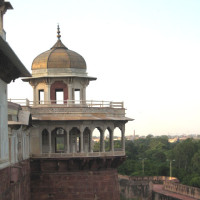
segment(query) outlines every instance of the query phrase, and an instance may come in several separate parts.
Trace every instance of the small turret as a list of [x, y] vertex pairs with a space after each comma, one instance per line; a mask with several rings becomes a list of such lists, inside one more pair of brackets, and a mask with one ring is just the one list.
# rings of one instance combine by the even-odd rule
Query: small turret
[[32, 64], [32, 77], [30, 78], [22, 79], [25, 81], [29, 81], [29, 82], [33, 88], [34, 105], [41, 104], [45, 104], [72, 103], [73, 101], [82, 102], [86, 100], [86, 88], [91, 80], [96, 80], [96, 78], [88, 76], [86, 70], [86, 63], [83, 57], [77, 53], [68, 49], [61, 41], [60, 29], [58, 25], [57, 30], [57, 37], [58, 39], [51, 49], [42, 53], [35, 58]]

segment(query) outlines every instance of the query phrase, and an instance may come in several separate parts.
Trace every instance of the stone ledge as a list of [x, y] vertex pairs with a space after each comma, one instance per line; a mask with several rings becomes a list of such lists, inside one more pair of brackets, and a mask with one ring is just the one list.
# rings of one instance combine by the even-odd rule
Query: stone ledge
[[86, 157], [101, 157], [118, 156], [125, 156], [125, 151], [115, 151], [111, 152], [99, 152], [83, 153], [49, 153], [35, 154], [31, 154], [31, 157], [34, 158], [69, 158]]
[[46, 172], [51, 173], [75, 171], [89, 170], [93, 171], [94, 170], [111, 169], [115, 169], [125, 161], [126, 157], [127, 156], [110, 156], [108, 157], [92, 157], [62, 158], [31, 158], [31, 171], [34, 172]]

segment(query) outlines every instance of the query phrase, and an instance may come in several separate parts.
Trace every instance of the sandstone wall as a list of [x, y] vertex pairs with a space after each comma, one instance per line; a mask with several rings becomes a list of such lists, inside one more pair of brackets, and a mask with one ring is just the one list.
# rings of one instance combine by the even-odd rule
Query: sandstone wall
[[25, 160], [27, 161], [24, 161], [0, 170], [0, 200], [30, 200], [30, 165], [29, 160]]
[[[118, 170], [110, 168], [108, 169], [97, 169], [93, 170], [83, 169], [84, 166], [80, 167], [81, 165], [77, 168], [68, 168], [67, 161], [59, 162], [55, 160], [47, 161], [43, 160], [31, 160], [31, 200], [120, 200], [119, 185], [117, 171]], [[72, 160], [68, 162], [76, 162]]]
[[[155, 192], [153, 192], [153, 184], [162, 184], [170, 179], [169, 177], [161, 176], [146, 176], [142, 177], [132, 176], [133, 177], [129, 176], [118, 175], [120, 186], [120, 191], [121, 199], [126, 200], [138, 199], [147, 200], [152, 200], [150, 199], [156, 200], [160, 199], [167, 200], [174, 200], [174, 198], [169, 197], [166, 195], [158, 194]], [[172, 179], [171, 182], [177, 182], [179, 181], [175, 178]]]
[[152, 182], [147, 179], [142, 179], [145, 177], [138, 178], [140, 177], [131, 177], [119, 175], [118, 178], [119, 178], [120, 190], [121, 199], [127, 200], [138, 199], [147, 200], [151, 199], [152, 193]]
[[152, 194], [152, 200], [180, 200], [180, 199], [168, 196], [163, 194], [157, 193], [153, 191]]

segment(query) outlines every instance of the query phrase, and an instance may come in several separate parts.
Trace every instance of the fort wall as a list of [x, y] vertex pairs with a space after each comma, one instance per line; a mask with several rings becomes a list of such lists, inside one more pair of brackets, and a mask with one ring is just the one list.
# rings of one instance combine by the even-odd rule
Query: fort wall
[[[33, 160], [31, 163], [31, 200], [44, 200], [48, 199], [55, 200], [109, 200], [120, 200], [119, 187], [118, 177], [117, 170], [112, 168], [106, 169], [97, 169], [93, 170], [83, 169], [84, 167], [77, 169], [75, 165], [73, 169], [68, 169], [67, 165], [61, 162], [55, 165], [58, 162], [54, 160], [46, 162], [47, 161]], [[70, 160], [71, 163], [76, 162], [75, 160]]]
[[20, 162], [16, 164], [5, 168], [0, 170], [0, 200], [30, 200], [30, 162], [29, 160], [25, 160], [22, 162]]
[[[152, 193], [152, 183], [151, 181], [156, 178], [150, 177], [133, 177], [118, 175], [120, 187], [120, 195], [122, 199], [131, 199], [140, 198], [144, 200], [148, 200], [151, 199]], [[151, 180], [148, 179], [152, 178], [151, 179]]]
[[188, 199], [186, 200], [195, 199], [200, 199], [200, 188], [190, 187], [192, 186], [183, 185], [179, 183], [178, 179], [162, 176], [155, 176], [147, 177], [149, 176], [139, 177], [133, 176], [135, 177], [133, 177], [118, 175], [119, 179], [120, 187], [120, 194], [123, 200], [128, 199], [141, 198], [144, 200], [158, 200], [160, 199], [167, 200]]

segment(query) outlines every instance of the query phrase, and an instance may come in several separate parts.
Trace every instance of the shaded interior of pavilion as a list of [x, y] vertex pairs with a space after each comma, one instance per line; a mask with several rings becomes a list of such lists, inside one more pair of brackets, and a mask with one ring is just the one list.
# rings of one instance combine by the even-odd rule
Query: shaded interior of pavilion
[[48, 131], [48, 129], [43, 129], [41, 133], [41, 137], [42, 153], [84, 153], [116, 151], [124, 151], [125, 140], [124, 131], [117, 127], [114, 129], [107, 128], [106, 130], [102, 130], [101, 128], [97, 127], [92, 130], [90, 130], [87, 126], [82, 132], [79, 128], [75, 127], [72, 128], [68, 131], [61, 127], [57, 127], [52, 130], [53, 131]]

